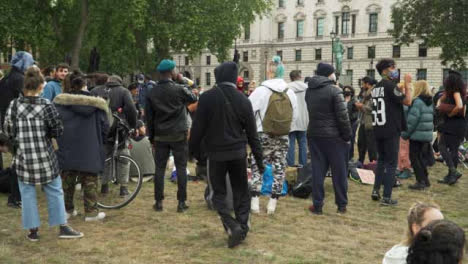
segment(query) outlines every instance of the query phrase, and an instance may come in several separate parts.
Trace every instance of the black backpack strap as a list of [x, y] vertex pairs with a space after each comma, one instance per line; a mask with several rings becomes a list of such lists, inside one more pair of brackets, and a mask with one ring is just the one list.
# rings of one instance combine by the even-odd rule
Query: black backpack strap
[[[217, 85], [215, 85], [215, 88], [221, 92], [223, 96], [226, 101], [226, 105], [229, 113], [230, 111], [238, 120], [242, 122], [242, 120], [234, 110], [232, 106], [232, 103], [226, 95], [224, 91]], [[231, 86], [230, 83], [219, 83], [222, 84], [227, 84]]]

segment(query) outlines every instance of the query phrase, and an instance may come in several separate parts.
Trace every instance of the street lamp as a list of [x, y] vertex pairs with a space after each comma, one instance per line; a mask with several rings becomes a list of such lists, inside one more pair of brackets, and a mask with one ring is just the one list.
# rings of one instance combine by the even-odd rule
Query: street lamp
[[332, 55], [331, 63], [334, 68], [334, 52], [333, 54], [334, 41], [336, 38], [337, 34], [332, 30], [330, 33], [330, 36], [332, 40], [331, 57]]

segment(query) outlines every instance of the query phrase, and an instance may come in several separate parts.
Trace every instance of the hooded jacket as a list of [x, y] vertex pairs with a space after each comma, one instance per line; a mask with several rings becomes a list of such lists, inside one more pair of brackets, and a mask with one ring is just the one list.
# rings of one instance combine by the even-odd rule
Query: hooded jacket
[[52, 102], [56, 96], [62, 93], [62, 89], [60, 81], [53, 79], [47, 83], [43, 90], [42, 95], [43, 98], [47, 99]]
[[333, 81], [326, 77], [320, 76], [314, 76], [308, 84], [309, 86], [306, 92], [306, 101], [309, 117], [308, 137], [316, 137], [339, 138], [343, 139], [345, 141], [350, 141], [352, 133], [347, 109], [347, 105], [344, 100], [343, 94], [341, 89], [335, 85]]
[[[153, 149], [148, 137], [144, 136], [139, 137], [134, 139], [130, 139], [130, 144], [133, 146], [130, 150], [130, 154], [133, 159], [137, 162], [140, 168], [141, 174], [144, 176], [151, 175], [155, 175], [155, 161], [153, 155]], [[131, 176], [137, 175], [136, 167], [131, 165], [130, 172]]]
[[197, 159], [200, 158], [201, 146], [203, 144], [210, 160], [225, 161], [241, 159], [246, 158], [246, 144], [249, 144], [256, 160], [261, 163], [263, 159], [262, 150], [257, 132], [252, 106], [248, 99], [236, 90], [237, 65], [231, 61], [218, 66], [215, 70], [216, 86], [201, 95], [198, 107], [191, 131], [190, 144], [189, 148]]
[[298, 111], [297, 119], [292, 123], [291, 127], [291, 131], [307, 131], [308, 124], [309, 122], [309, 118], [307, 110], [307, 106], [305, 100], [305, 93], [307, 89], [307, 84], [301, 81], [295, 81], [288, 84], [289, 89], [290, 89], [295, 93], [297, 101], [297, 113]]
[[407, 116], [407, 130], [401, 133], [404, 139], [409, 139], [414, 141], [427, 142], [432, 142], [434, 125], [433, 121], [434, 115], [434, 109], [432, 105], [432, 97], [428, 96], [420, 96], [413, 100], [411, 107], [409, 109]]
[[288, 88], [288, 85], [283, 79], [272, 79], [263, 82], [259, 87], [255, 89], [253, 93], [249, 96], [249, 100], [251, 101], [256, 120], [258, 132], [263, 132], [262, 119], [263, 121], [267, 110], [270, 97], [273, 93], [272, 90], [278, 92], [284, 92], [287, 88], [287, 94], [291, 102], [293, 110], [293, 115], [292, 124], [294, 124], [298, 117], [298, 109], [296, 96], [293, 90]]
[[2, 124], [3, 126], [3, 121], [6, 111], [12, 100], [18, 98], [22, 92], [24, 80], [24, 73], [17, 68], [13, 66], [10, 71], [8, 75], [4, 77], [1, 81], [2, 85], [1, 84], [2, 89], [0, 91], [1, 94], [0, 99], [0, 111], [2, 119]]
[[79, 94], [66, 94], [64, 93], [57, 96], [54, 100], [55, 105], [64, 125], [64, 134], [56, 139], [59, 146], [57, 154], [61, 170], [71, 170], [98, 174], [104, 170], [105, 153], [103, 145], [106, 139], [109, 128], [109, 110], [106, 101], [101, 98]]

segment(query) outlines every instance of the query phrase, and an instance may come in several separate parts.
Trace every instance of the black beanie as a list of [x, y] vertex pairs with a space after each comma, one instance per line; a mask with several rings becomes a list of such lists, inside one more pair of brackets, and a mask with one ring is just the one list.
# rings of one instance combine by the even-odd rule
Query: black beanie
[[325, 63], [319, 63], [317, 67], [317, 69], [316, 74], [320, 76], [328, 77], [335, 72], [335, 70], [333, 66], [329, 64]]

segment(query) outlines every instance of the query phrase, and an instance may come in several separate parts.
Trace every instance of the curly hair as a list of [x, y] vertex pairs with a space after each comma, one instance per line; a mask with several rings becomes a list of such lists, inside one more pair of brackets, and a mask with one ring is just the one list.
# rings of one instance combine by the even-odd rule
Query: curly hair
[[462, 260], [465, 243], [465, 235], [463, 230], [453, 222], [446, 220], [437, 220], [432, 222], [421, 230], [415, 237], [413, 242], [409, 248], [408, 252], [407, 261], [408, 264], [458, 264]]
[[381, 76], [382, 74], [382, 72], [386, 69], [395, 65], [395, 61], [393, 59], [387, 58], [386, 59], [382, 59], [376, 64], [376, 68], [378, 71]]
[[462, 77], [461, 74], [455, 71], [450, 71], [448, 75], [444, 81], [444, 87], [448, 97], [452, 97], [454, 93], [458, 92], [460, 93], [462, 98], [466, 98], [467, 91], [465, 90], [467, 89]]

